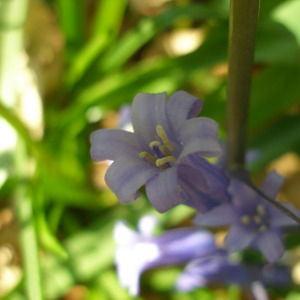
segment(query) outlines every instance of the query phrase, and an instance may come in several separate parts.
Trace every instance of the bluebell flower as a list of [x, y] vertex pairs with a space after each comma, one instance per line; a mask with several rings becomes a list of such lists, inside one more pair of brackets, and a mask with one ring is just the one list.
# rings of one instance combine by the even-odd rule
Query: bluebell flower
[[280, 264], [275, 263], [275, 264], [247, 265], [248, 272], [253, 280], [257, 279], [261, 282], [267, 287], [277, 288], [281, 288], [285, 286], [291, 286], [293, 283], [291, 272], [291, 271], [286, 265]]
[[[232, 252], [251, 246], [260, 250], [269, 262], [273, 262], [280, 258], [284, 251], [284, 247], [281, 230], [283, 226], [296, 225], [296, 222], [275, 207], [270, 204], [247, 185], [237, 179], [233, 178], [229, 187], [229, 191], [232, 196], [232, 203], [223, 204], [206, 213], [197, 215], [194, 223], [205, 226], [219, 226], [230, 225], [229, 231], [225, 239], [225, 248]], [[285, 179], [274, 171], [267, 175], [260, 188], [265, 194], [274, 199]], [[284, 204], [291, 210], [294, 209], [287, 204]]]
[[133, 102], [131, 116], [134, 133], [118, 129], [99, 129], [91, 134], [91, 156], [95, 161], [109, 159], [114, 161], [106, 173], [106, 183], [116, 195], [122, 204], [131, 204], [139, 195], [139, 190], [144, 184], [148, 198], [157, 211], [164, 212], [179, 204], [184, 204], [192, 206], [201, 211], [206, 211], [219, 204], [230, 201], [227, 191], [228, 180], [220, 169], [208, 162], [206, 158], [217, 157], [221, 154], [221, 148], [218, 139], [218, 126], [214, 120], [204, 117], [196, 117], [202, 109], [202, 102], [198, 99], [183, 91], [179, 91], [171, 96], [168, 101], [166, 93], [154, 94], [147, 94], [141, 93], [136, 96]]
[[290, 272], [286, 266], [273, 264], [258, 265], [256, 264], [246, 265], [232, 258], [226, 251], [220, 251], [206, 257], [197, 259], [192, 261], [186, 266], [177, 279], [176, 284], [177, 291], [188, 292], [199, 288], [208, 287], [212, 287], [218, 285], [228, 285], [233, 284], [238, 285], [246, 292], [252, 295], [251, 299], [253, 298], [257, 300], [265, 300], [269, 299], [265, 286], [276, 288], [277, 287], [289, 286], [292, 282]]
[[205, 256], [214, 252], [217, 250], [215, 243], [214, 237], [210, 232], [193, 228], [183, 228], [170, 230], [158, 236], [153, 236], [152, 232], [155, 225], [155, 219], [151, 216], [144, 216], [139, 223], [139, 233], [131, 229], [124, 222], [120, 221], [117, 223], [114, 232], [115, 240], [117, 244], [116, 255], [116, 262], [118, 278], [122, 286], [128, 289], [131, 295], [135, 296], [139, 294], [139, 279], [141, 274], [147, 270], [163, 266], [169, 266], [182, 264], [196, 258]]
[[249, 286], [250, 279], [247, 271], [245, 267], [238, 263], [232, 262], [226, 252], [220, 252], [215, 255], [211, 255], [206, 257], [191, 261], [185, 268], [178, 278], [176, 282], [176, 288], [180, 291], [185, 292], [204, 287], [219, 285], [236, 284], [245, 287]]
[[200, 288], [221, 285], [228, 285], [233, 284], [238, 285], [244, 289], [250, 296], [256, 300], [268, 300], [269, 298], [263, 283], [259, 278], [254, 278], [250, 275], [247, 267], [238, 262], [233, 262], [226, 252], [220, 252], [216, 255], [212, 255], [192, 261], [187, 265], [176, 281], [176, 287], [179, 291], [186, 292]]

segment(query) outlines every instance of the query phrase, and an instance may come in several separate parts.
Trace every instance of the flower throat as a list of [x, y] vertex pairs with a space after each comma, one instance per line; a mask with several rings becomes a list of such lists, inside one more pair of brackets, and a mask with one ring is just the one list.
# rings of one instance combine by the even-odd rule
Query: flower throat
[[156, 128], [156, 133], [160, 140], [161, 141], [157, 140], [150, 142], [149, 147], [155, 155], [150, 154], [150, 153], [145, 151], [139, 153], [139, 157], [147, 160], [152, 163], [154, 163], [157, 167], [164, 168], [171, 167], [171, 164], [176, 162], [176, 157], [171, 153], [175, 150], [174, 146], [169, 139], [165, 131], [161, 125], [157, 125]]

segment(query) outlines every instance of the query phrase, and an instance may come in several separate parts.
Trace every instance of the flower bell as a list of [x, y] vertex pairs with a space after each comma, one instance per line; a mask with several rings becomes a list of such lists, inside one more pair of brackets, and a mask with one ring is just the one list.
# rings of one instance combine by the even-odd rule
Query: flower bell
[[202, 109], [202, 102], [193, 96], [180, 90], [167, 99], [166, 93], [154, 94], [139, 93], [134, 99], [132, 107], [131, 116], [134, 133], [118, 129], [99, 129], [91, 134], [91, 156], [95, 161], [109, 159], [114, 161], [106, 173], [106, 183], [117, 196], [122, 204], [131, 204], [139, 195], [139, 190], [144, 184], [148, 198], [157, 211], [164, 212], [179, 204], [186, 204], [204, 212], [221, 203], [228, 202], [229, 198], [227, 191], [228, 180], [222, 170], [210, 163], [206, 158], [217, 157], [221, 155], [222, 151], [218, 139], [218, 125], [214, 120], [204, 117], [196, 117]]

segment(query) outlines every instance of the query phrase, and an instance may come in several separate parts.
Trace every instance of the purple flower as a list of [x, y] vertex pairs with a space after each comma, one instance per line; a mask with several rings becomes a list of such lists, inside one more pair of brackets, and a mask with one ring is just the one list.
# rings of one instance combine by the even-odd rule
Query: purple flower
[[114, 234], [117, 245], [116, 256], [116, 261], [118, 277], [120, 282], [125, 288], [129, 289], [130, 294], [134, 296], [138, 295], [139, 291], [139, 276], [146, 270], [158, 267], [176, 265], [184, 263], [190, 260], [210, 254], [216, 251], [214, 236], [209, 232], [192, 228], [183, 228], [170, 230], [159, 236], [153, 236], [152, 231], [156, 222], [152, 216], [145, 216], [140, 221], [138, 225], [140, 232], [136, 232], [130, 229], [125, 223], [120, 221], [116, 225]]
[[291, 272], [287, 266], [280, 264], [266, 264], [262, 265], [254, 266], [252, 265], [248, 266], [248, 272], [253, 280], [258, 280], [268, 287], [279, 288], [286, 286], [290, 286], [293, 282], [291, 274]]
[[251, 299], [253, 298], [257, 300], [268, 300], [269, 298], [263, 284], [260, 280], [249, 275], [249, 272], [247, 267], [237, 262], [232, 261], [225, 251], [223, 252], [220, 251], [217, 255], [212, 255], [192, 261], [185, 268], [178, 278], [176, 284], [177, 290], [185, 292], [195, 290], [195, 289], [210, 286], [219, 285], [236, 284], [244, 288], [245, 291], [252, 295]]
[[225, 252], [221, 252], [217, 255], [212, 255], [192, 261], [185, 268], [178, 278], [176, 284], [177, 289], [185, 292], [193, 290], [199, 288], [219, 284], [237, 284], [246, 287], [249, 285], [250, 280], [246, 269], [241, 264], [235, 263], [230, 260], [228, 256]]
[[229, 196], [226, 192], [228, 181], [221, 170], [208, 162], [205, 158], [216, 157], [222, 153], [218, 140], [218, 127], [216, 122], [211, 119], [204, 117], [194, 118], [201, 111], [202, 102], [184, 91], [178, 91], [167, 100], [166, 93], [154, 94], [138, 94], [133, 101], [131, 116], [134, 133], [118, 129], [100, 129], [91, 134], [91, 156], [95, 161], [109, 159], [114, 161], [106, 173], [106, 183], [117, 196], [121, 203], [130, 205], [139, 195], [138, 191], [145, 183], [147, 196], [156, 210], [160, 212], [164, 212], [181, 203], [195, 207], [201, 211], [206, 211], [221, 203], [228, 202]]
[[[251, 246], [259, 249], [269, 262], [273, 262], [282, 256], [284, 249], [281, 233], [281, 227], [297, 224], [285, 214], [267, 202], [252, 189], [237, 179], [233, 178], [229, 187], [229, 191], [232, 196], [232, 203], [228, 204], [223, 204], [204, 214], [200, 214], [195, 218], [195, 223], [204, 226], [216, 226], [231, 225], [225, 240], [225, 247], [232, 252]], [[261, 190], [270, 197], [274, 199], [283, 182], [283, 177], [274, 171], [268, 174], [261, 186]]]

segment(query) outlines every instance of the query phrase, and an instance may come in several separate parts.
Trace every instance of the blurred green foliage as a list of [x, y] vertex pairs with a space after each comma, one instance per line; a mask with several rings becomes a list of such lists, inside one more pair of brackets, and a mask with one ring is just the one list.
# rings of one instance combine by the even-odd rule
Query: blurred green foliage
[[[137, 92], [173, 92], [180, 89], [186, 90], [204, 100], [203, 115], [214, 118], [220, 125], [221, 135], [226, 138], [225, 112], [226, 106], [226, 59], [227, 55], [229, 0], [187, 1], [171, 1], [157, 8], [148, 9], [148, 14], [134, 9], [133, 1], [119, 0], [86, 1], [81, 0], [54, 0], [43, 3], [57, 18], [56, 25], [64, 39], [63, 57], [59, 82], [52, 90], [43, 96], [44, 132], [43, 140], [37, 141], [33, 139], [14, 111], [1, 104], [0, 115], [16, 129], [19, 137], [26, 145], [28, 159], [33, 157], [36, 163], [34, 174], [23, 183], [30, 192], [34, 223], [39, 241], [45, 299], [118, 299], [125, 300], [131, 298], [118, 284], [113, 265], [114, 242], [112, 236], [112, 229], [117, 219], [124, 218], [134, 225], [141, 215], [152, 211], [146, 200], [142, 198], [130, 207], [121, 206], [109, 191], [95, 185], [95, 174], [100, 171], [93, 163], [89, 155], [89, 136], [92, 131], [103, 126], [113, 111], [117, 111], [123, 104], [130, 103]], [[250, 112], [248, 124], [249, 132], [248, 146], [259, 151], [261, 155], [248, 166], [252, 172], [259, 174], [275, 159], [287, 152], [300, 153], [300, 28], [299, 24], [300, 6], [298, 0], [264, 0], [261, 4], [261, 10], [258, 28]], [[181, 294], [173, 290], [172, 285], [178, 269], [168, 269], [147, 273], [142, 279], [143, 292], [140, 299], [208, 299], [240, 299], [240, 290], [233, 286], [225, 291], [204, 289], [188, 294]], [[181, 55], [169, 55], [163, 46], [167, 37], [176, 30], [197, 28], [203, 36], [203, 42], [192, 52]], [[162, 229], [187, 224], [192, 211], [178, 206], [170, 213], [160, 216]], [[1, 207], [10, 207], [15, 191], [21, 182], [13, 170], [0, 189]], [[2, 299], [27, 299], [22, 284], [18, 286]], [[77, 287], [82, 293], [82, 298], [72, 298], [71, 293]], [[6, 168], [7, 158], [0, 154], [1, 167]], [[299, 295], [294, 290], [286, 299], [298, 299]], [[99, 112], [95, 120], [90, 118], [91, 112]], [[68, 293], [70, 298], [61, 298]]]

